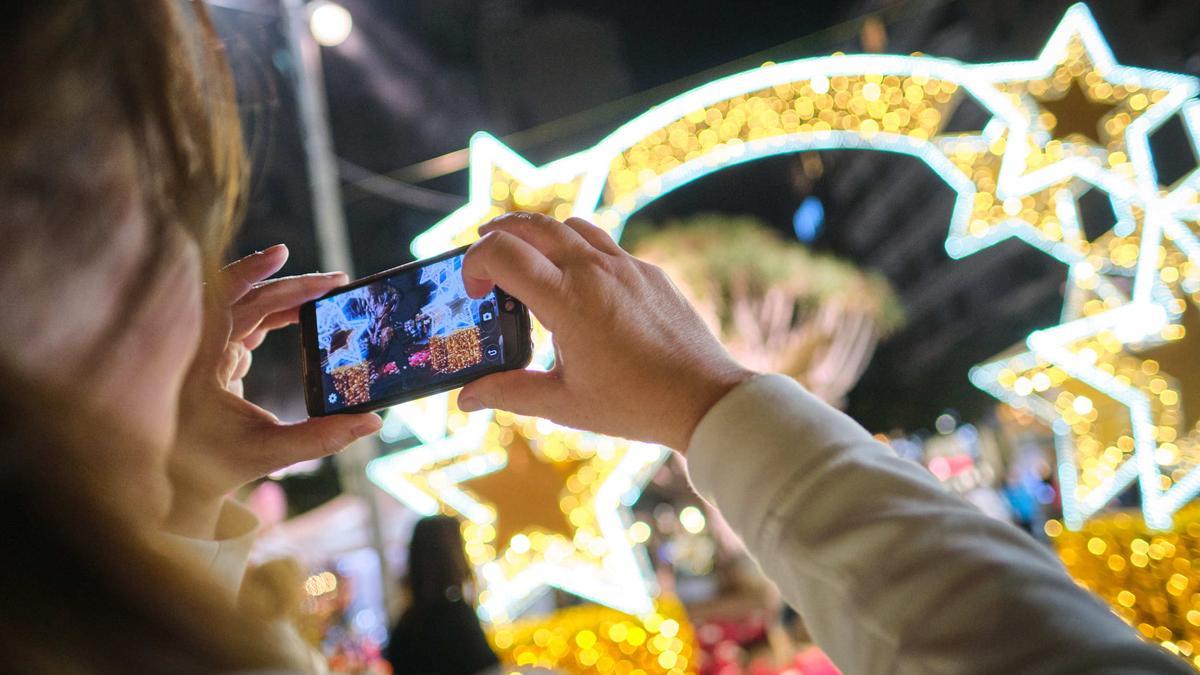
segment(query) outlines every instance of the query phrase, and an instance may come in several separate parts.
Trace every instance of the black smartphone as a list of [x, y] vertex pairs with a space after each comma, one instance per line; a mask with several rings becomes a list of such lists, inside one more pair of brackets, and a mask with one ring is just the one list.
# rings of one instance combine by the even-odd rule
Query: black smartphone
[[461, 277], [465, 247], [428, 259], [413, 262], [352, 282], [302, 306], [300, 316], [306, 403], [310, 416], [370, 411], [457, 388], [479, 377], [496, 372], [527, 367], [533, 353], [529, 313], [522, 303], [498, 288], [480, 299], [468, 297]]

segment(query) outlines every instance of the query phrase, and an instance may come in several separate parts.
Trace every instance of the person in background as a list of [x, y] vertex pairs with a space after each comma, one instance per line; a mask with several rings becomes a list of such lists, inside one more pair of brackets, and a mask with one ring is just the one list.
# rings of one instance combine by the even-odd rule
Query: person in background
[[1192, 673], [1183, 661], [1146, 642], [1101, 601], [1073, 582], [1053, 553], [1010, 524], [994, 520], [946, 490], [922, 466], [901, 459], [850, 418], [816, 398], [787, 376], [749, 372], [729, 356], [661, 269], [628, 255], [601, 229], [575, 217], [562, 223], [546, 216], [519, 213], [502, 216], [480, 228], [482, 239], [468, 250], [463, 265], [464, 283], [472, 297], [481, 297], [498, 285], [522, 300], [554, 337], [557, 358], [550, 372], [512, 371], [490, 375], [464, 386], [457, 401], [464, 412], [490, 407], [543, 418], [574, 428], [667, 445], [685, 456], [693, 486], [719, 509], [787, 601], [798, 611], [817, 643], [846, 674], [1071, 673]]
[[420, 520], [415, 526], [409, 549], [407, 584], [409, 605], [392, 631], [385, 655], [397, 675], [439, 674], [444, 675], [469, 675], [497, 669], [499, 661], [486, 639], [474, 607], [474, 576], [466, 559], [459, 521], [447, 516], [432, 516]]

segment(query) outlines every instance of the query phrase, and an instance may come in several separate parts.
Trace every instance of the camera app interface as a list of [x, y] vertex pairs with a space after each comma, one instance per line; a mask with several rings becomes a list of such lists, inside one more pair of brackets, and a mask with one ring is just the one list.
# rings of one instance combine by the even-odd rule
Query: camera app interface
[[326, 412], [381, 399], [457, 376], [485, 371], [502, 362], [504, 348], [494, 292], [478, 300], [468, 297], [462, 281], [462, 255], [404, 272], [316, 302], [315, 312]]

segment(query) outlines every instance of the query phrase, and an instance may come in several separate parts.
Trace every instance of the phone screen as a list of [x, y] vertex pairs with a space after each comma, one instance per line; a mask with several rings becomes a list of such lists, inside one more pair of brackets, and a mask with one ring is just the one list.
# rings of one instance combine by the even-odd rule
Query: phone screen
[[408, 269], [315, 301], [316, 343], [319, 353], [325, 412], [333, 412], [346, 407], [396, 397], [410, 391], [493, 371], [503, 364], [505, 347], [495, 291], [480, 299], [469, 298], [463, 285], [461, 269], [463, 260], [462, 254]]

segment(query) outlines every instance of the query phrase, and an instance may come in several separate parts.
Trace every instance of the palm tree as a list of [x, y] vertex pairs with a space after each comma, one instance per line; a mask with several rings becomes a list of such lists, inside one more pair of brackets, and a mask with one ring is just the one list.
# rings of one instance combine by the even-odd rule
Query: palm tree
[[903, 323], [903, 312], [889, 283], [880, 275], [860, 270], [848, 262], [814, 253], [800, 243], [787, 240], [753, 217], [709, 214], [666, 223], [663, 228], [631, 227], [630, 247], [635, 254], [663, 267], [734, 357], [751, 369], [788, 374], [826, 402], [840, 406], [863, 373], [880, 339]]

